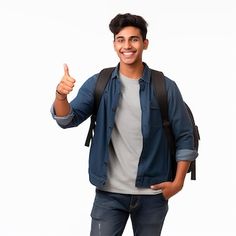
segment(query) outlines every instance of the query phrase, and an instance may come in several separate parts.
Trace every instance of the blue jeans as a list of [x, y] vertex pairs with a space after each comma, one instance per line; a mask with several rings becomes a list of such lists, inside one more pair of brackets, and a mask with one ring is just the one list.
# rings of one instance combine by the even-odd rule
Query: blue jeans
[[163, 194], [151, 195], [140, 195], [120, 194], [107, 192], [96, 190], [96, 194], [91, 215], [92, 219], [90, 236], [121, 236], [123, 232], [129, 216], [131, 220], [134, 234], [134, 236], [160, 236], [165, 217], [167, 213], [168, 209], [168, 201], [164, 199]]

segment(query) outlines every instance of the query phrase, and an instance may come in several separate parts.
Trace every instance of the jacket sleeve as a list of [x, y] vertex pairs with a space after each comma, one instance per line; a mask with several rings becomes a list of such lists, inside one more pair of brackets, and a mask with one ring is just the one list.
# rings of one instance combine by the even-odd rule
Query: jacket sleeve
[[70, 115], [68, 115], [64, 117], [58, 117], [55, 115], [53, 107], [51, 109], [51, 113], [53, 117], [56, 121], [59, 126], [63, 128], [68, 128], [75, 127], [82, 123], [84, 121], [89, 117], [90, 117], [93, 111], [94, 97], [94, 92], [97, 75], [94, 75], [84, 82], [84, 83], [80, 88], [76, 96], [70, 103], [71, 110], [69, 114]]
[[193, 130], [190, 118], [184, 102], [180, 91], [178, 87], [174, 81], [168, 79], [167, 86], [168, 97], [169, 109], [168, 107], [169, 117], [170, 121], [175, 139], [176, 143], [176, 160], [178, 161], [182, 160], [191, 161], [195, 159], [198, 155], [197, 151], [194, 148], [194, 141]]

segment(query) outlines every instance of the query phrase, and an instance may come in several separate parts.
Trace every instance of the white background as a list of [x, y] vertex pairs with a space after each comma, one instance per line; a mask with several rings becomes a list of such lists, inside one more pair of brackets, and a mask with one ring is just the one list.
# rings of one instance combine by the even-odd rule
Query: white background
[[[170, 200], [170, 209], [163, 228], [163, 236], [215, 235], [236, 236], [235, 223], [236, 216], [235, 197], [235, 153], [233, 156], [235, 136], [235, 85], [236, 33], [236, 8], [232, 1], [202, 0], [195, 1], [187, 0], [170, 1], [150, 0], [100, 0], [96, 1], [60, 0], [55, 1], [45, 0], [14, 0], [0, 0], [0, 107], [1, 111], [0, 134], [0, 236], [89, 236], [90, 224], [90, 215], [94, 194], [94, 187], [88, 182], [88, 148], [84, 147], [89, 121], [76, 128], [64, 130], [59, 128], [51, 117], [50, 108], [54, 98], [55, 88], [63, 74], [63, 63], [68, 63], [71, 75], [77, 80], [76, 87], [69, 97], [70, 101], [74, 97], [82, 83], [89, 77], [104, 67], [117, 65], [118, 61], [112, 45], [113, 36], [108, 28], [109, 21], [117, 14], [129, 12], [143, 16], [149, 24], [147, 37], [151, 41], [148, 50], [144, 52], [144, 60], [150, 67], [161, 70], [177, 83], [185, 100], [192, 109], [201, 134], [199, 157], [197, 163], [197, 181], [191, 181], [188, 175], [183, 191]], [[132, 236], [130, 220], [123, 235]]]

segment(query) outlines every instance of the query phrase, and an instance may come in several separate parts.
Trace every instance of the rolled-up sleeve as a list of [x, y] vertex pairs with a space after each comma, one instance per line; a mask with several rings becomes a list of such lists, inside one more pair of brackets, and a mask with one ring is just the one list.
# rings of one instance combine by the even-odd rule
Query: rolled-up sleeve
[[176, 153], [176, 159], [177, 163], [179, 161], [192, 161], [196, 159], [198, 155], [198, 152], [195, 150], [183, 149], [181, 150], [177, 150]]
[[68, 125], [72, 120], [74, 116], [73, 111], [72, 113], [72, 109], [70, 109], [70, 113], [66, 116], [61, 116], [63, 117], [56, 116], [55, 111], [53, 106], [52, 104], [50, 111], [52, 116], [55, 121], [56, 119], [57, 124], [61, 127], [63, 128], [64, 127]]
[[196, 159], [198, 155], [198, 153], [194, 146], [194, 141], [193, 128], [190, 117], [187, 110], [181, 94], [179, 89], [175, 82], [173, 82], [171, 87], [170, 85], [169, 88], [168, 92], [169, 98], [169, 115], [173, 132], [175, 138], [176, 144], [176, 161], [192, 161]]

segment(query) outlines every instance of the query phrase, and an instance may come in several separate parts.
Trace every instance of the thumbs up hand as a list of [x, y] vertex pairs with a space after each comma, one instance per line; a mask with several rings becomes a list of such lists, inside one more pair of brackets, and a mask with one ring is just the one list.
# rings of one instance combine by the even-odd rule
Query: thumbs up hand
[[69, 69], [67, 64], [64, 64], [64, 75], [61, 80], [56, 89], [58, 94], [62, 96], [65, 95], [65, 98], [73, 89], [74, 85], [76, 81], [75, 79], [71, 77], [69, 73]]

